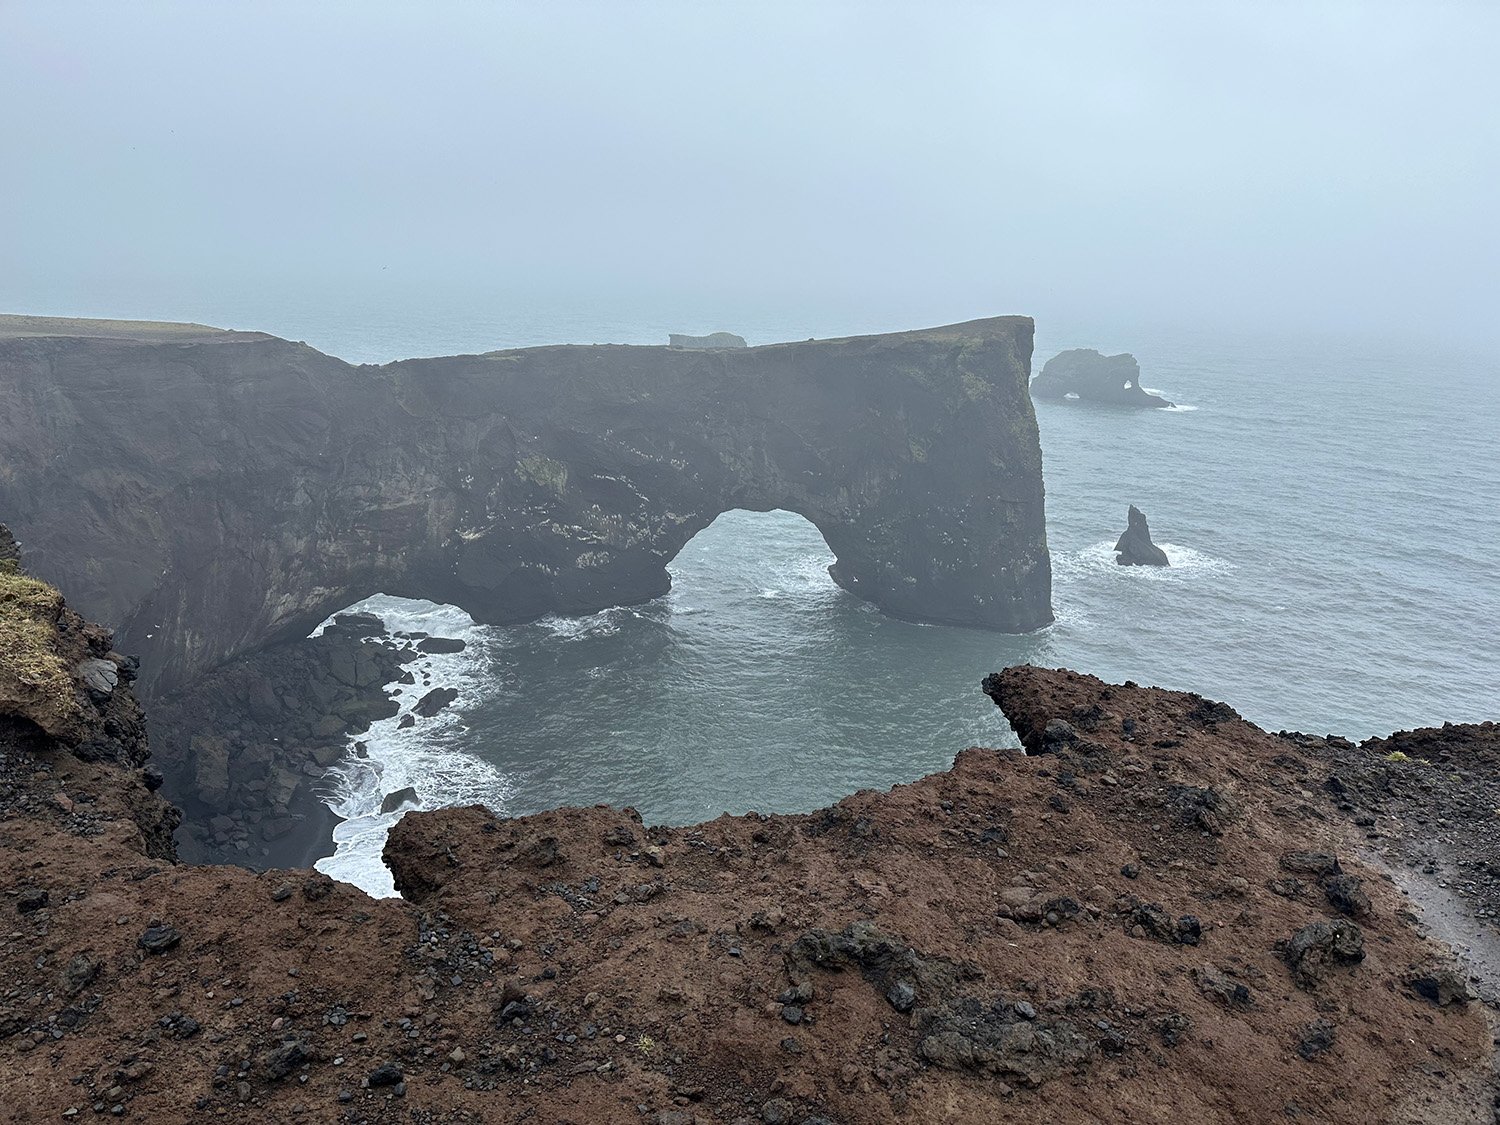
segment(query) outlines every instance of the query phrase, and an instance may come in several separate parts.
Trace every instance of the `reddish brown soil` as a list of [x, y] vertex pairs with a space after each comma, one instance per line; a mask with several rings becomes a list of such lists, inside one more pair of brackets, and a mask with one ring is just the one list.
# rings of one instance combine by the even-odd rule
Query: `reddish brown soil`
[[[0, 1121], [29, 1122], [115, 1112], [155, 1123], [222, 1118], [253, 1121], [820, 1122], [1489, 1122], [1489, 1037], [1479, 1004], [1423, 1000], [1409, 983], [1440, 969], [1444, 954], [1418, 934], [1390, 882], [1358, 861], [1364, 833], [1333, 807], [1325, 754], [1266, 734], [1198, 696], [1107, 684], [1070, 672], [1014, 668], [987, 684], [1035, 754], [968, 749], [950, 770], [885, 794], [864, 792], [809, 816], [727, 817], [689, 829], [644, 829], [628, 810], [564, 809], [507, 822], [476, 808], [409, 814], [393, 834], [386, 855], [408, 900], [376, 901], [316, 874], [182, 866], [144, 854], [158, 808], [134, 773], [12, 732], [5, 738], [0, 828], [0, 982]], [[1364, 959], [1340, 961], [1328, 940], [1293, 969], [1280, 945], [1314, 921], [1345, 925], [1306, 851], [1334, 855], [1371, 901], [1356, 917]], [[170, 927], [178, 942], [157, 953], [140, 945], [155, 922]]]

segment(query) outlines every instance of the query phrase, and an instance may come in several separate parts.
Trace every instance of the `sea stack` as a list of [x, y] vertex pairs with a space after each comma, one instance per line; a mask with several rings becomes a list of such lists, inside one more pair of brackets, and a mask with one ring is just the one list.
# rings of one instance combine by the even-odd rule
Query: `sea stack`
[[1046, 363], [1041, 373], [1031, 384], [1032, 398], [1060, 400], [1071, 398], [1081, 401], [1134, 407], [1165, 408], [1175, 405], [1161, 396], [1148, 393], [1140, 385], [1140, 370], [1137, 360], [1129, 352], [1106, 357], [1094, 349], [1074, 349], [1059, 353]]
[[1128, 526], [1115, 545], [1117, 564], [1122, 565], [1168, 567], [1170, 563], [1166, 553], [1152, 541], [1147, 520], [1144, 514], [1133, 505], [1128, 507]]

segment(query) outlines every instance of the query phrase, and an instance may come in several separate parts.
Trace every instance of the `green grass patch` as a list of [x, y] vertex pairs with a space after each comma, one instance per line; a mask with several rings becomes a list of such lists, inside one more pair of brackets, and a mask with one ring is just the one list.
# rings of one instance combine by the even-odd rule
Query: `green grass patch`
[[0, 569], [0, 684], [8, 681], [11, 690], [6, 693], [17, 699], [33, 699], [44, 707], [57, 708], [60, 715], [77, 709], [77, 701], [69, 671], [57, 654], [57, 623], [63, 604], [62, 594], [48, 584], [20, 573], [13, 564]]

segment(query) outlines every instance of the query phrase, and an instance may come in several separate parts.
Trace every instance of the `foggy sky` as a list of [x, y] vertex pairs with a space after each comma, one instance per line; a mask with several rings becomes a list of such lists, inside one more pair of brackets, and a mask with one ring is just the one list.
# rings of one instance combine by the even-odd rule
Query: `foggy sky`
[[413, 289], [474, 285], [496, 293], [538, 291], [584, 300], [621, 293], [668, 302], [688, 291], [716, 302], [875, 308], [918, 324], [1012, 311], [1060, 319], [1325, 327], [1496, 340], [1500, 273], [1500, 7], [1492, 4], [839, 4], [123, 3], [0, 2], [0, 309], [71, 313], [102, 285], [279, 286], [299, 300], [392, 277]]

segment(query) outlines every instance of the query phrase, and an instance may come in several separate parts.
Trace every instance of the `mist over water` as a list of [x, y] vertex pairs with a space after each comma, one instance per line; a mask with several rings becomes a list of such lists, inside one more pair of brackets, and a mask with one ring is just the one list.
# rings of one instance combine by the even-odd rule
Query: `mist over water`
[[[1363, 737], [1413, 725], [1492, 718], [1500, 689], [1500, 523], [1500, 473], [1488, 420], [1500, 416], [1500, 364], [1467, 354], [1443, 356], [1382, 344], [1143, 332], [1134, 338], [1079, 329], [1051, 337], [1042, 326], [1035, 366], [1067, 346], [1135, 351], [1146, 383], [1182, 406], [1178, 411], [1125, 411], [1076, 403], [1039, 403], [1057, 623], [1033, 635], [1015, 636], [894, 621], [836, 587], [825, 571], [832, 557], [816, 528], [795, 513], [726, 512], [672, 563], [673, 591], [648, 604], [506, 628], [477, 627], [458, 609], [378, 598], [367, 604], [393, 627], [466, 638], [465, 653], [424, 659], [431, 685], [458, 687], [461, 698], [438, 717], [401, 732], [392, 718], [369, 732], [369, 761], [353, 762], [333, 792], [339, 852], [319, 867], [377, 892], [391, 889], [378, 851], [398, 812], [374, 816], [383, 794], [413, 784], [424, 807], [478, 801], [512, 816], [566, 804], [635, 805], [648, 823], [688, 824], [728, 811], [809, 811], [862, 787], [888, 787], [946, 767], [966, 745], [1015, 745], [1014, 734], [977, 685], [985, 673], [1019, 662], [1055, 665], [1220, 697], [1262, 726]], [[1111, 548], [1130, 502], [1143, 508], [1174, 566], [1166, 570], [1117, 567]], [[481, 346], [569, 335], [571, 321], [560, 318], [551, 332], [528, 322]], [[619, 325], [619, 340], [659, 342], [657, 324]], [[408, 707], [426, 688], [420, 681], [402, 697]], [[432, 350], [419, 339], [399, 355]], [[767, 326], [751, 342], [778, 338]]]

